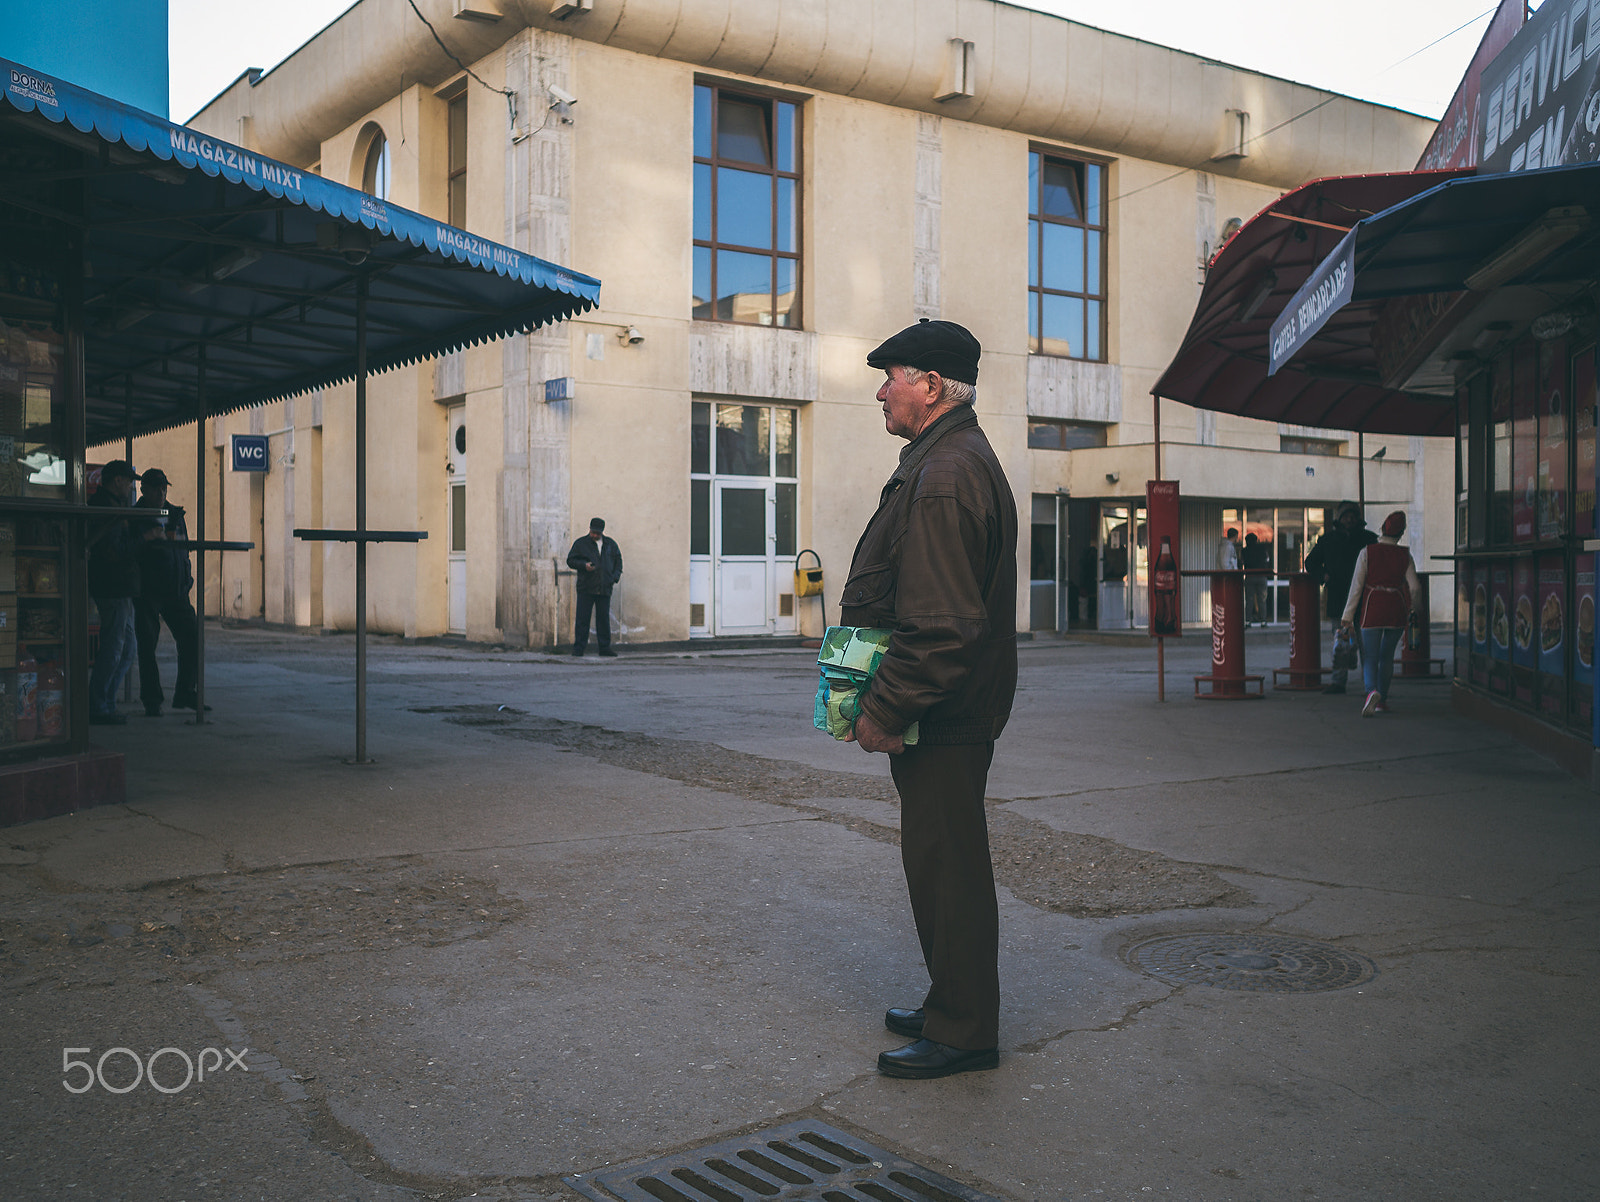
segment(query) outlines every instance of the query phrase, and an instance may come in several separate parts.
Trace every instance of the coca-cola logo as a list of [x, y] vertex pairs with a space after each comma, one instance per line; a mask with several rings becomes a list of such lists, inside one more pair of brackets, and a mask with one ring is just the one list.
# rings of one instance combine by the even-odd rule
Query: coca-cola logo
[[1214, 598], [1212, 611], [1213, 667], [1219, 667], [1225, 663], [1225, 655], [1224, 651], [1227, 609], [1224, 595]]

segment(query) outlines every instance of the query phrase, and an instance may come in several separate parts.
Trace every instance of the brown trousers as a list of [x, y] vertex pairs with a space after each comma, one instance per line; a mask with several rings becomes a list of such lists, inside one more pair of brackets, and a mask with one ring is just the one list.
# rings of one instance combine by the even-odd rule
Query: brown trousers
[[994, 743], [916, 746], [890, 758], [892, 776], [902, 802], [902, 857], [915, 922], [931, 985], [924, 1001], [924, 1038], [961, 1049], [989, 1049], [998, 1046], [999, 998], [998, 965], [998, 913], [984, 807], [985, 789]]

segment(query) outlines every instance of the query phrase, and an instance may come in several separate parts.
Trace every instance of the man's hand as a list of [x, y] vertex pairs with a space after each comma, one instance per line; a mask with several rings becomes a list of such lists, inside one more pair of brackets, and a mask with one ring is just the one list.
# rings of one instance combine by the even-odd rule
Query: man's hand
[[584, 566], [585, 570], [591, 572], [597, 570], [597, 565], [591, 562], [585, 561]]
[[851, 734], [847, 735], [845, 741], [855, 741], [867, 752], [883, 752], [893, 755], [902, 754], [906, 748], [903, 739], [899, 734], [891, 735], [885, 732], [870, 716], [863, 712], [856, 719]]

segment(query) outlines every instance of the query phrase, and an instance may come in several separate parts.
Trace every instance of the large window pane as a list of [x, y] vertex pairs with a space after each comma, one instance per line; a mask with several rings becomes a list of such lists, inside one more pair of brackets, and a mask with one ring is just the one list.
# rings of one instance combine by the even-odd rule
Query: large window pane
[[693, 402], [692, 406], [691, 429], [691, 462], [690, 469], [692, 473], [709, 474], [711, 470], [710, 453], [710, 404], [706, 402]]
[[774, 474], [779, 477], [793, 477], [797, 475], [796, 434], [797, 413], [794, 409], [778, 408], [773, 411], [775, 454]]
[[723, 95], [718, 106], [718, 120], [717, 157], [771, 167], [771, 163], [766, 106], [762, 103], [734, 98]]
[[693, 237], [698, 240], [710, 241], [713, 237], [712, 210], [712, 176], [710, 166], [705, 164], [694, 164], [694, 208]]
[[771, 272], [773, 261], [770, 257], [743, 253], [722, 251], [717, 253], [717, 315], [724, 320], [758, 322], [764, 318], [771, 321]]
[[1078, 193], [1077, 165], [1047, 159], [1043, 169], [1041, 203], [1043, 215], [1082, 221], [1082, 210]]
[[712, 157], [711, 107], [711, 88], [697, 85], [694, 90], [694, 153], [696, 157]]
[[721, 475], [766, 476], [770, 474], [770, 446], [769, 409], [764, 406], [723, 405], [716, 406], [716, 472]]
[[776, 495], [776, 507], [775, 554], [781, 557], [794, 557], [797, 553], [797, 485], [792, 483], [779, 483], [775, 485]]
[[776, 259], [775, 264], [777, 275], [774, 305], [774, 321], [777, 326], [787, 326], [797, 323], [798, 313], [797, 306], [797, 290], [798, 262], [793, 259]]
[[691, 504], [690, 555], [709, 555], [711, 551], [711, 511], [710, 498], [711, 482], [707, 480], [690, 480]]
[[1042, 332], [1041, 342], [1043, 353], [1051, 355], [1082, 357], [1084, 348], [1083, 329], [1083, 300], [1061, 296], [1043, 295]]
[[766, 492], [764, 488], [724, 488], [720, 490], [721, 512], [720, 553], [726, 556], [735, 555], [764, 556], [767, 552], [766, 523]]
[[716, 240], [721, 243], [763, 248], [772, 247], [772, 212], [773, 178], [769, 175], [721, 167], [718, 172]]
[[781, 102], [777, 105], [777, 166], [780, 171], [791, 172], [796, 171], [797, 153], [797, 107], [793, 104]]
[[712, 319], [716, 316], [712, 302], [712, 252], [710, 248], [695, 246], [693, 254], [693, 314], [696, 319]]
[[776, 182], [777, 194], [777, 242], [776, 249], [786, 252], [795, 252], [798, 248], [798, 215], [795, 201], [796, 181], [779, 178]]
[[1043, 273], [1043, 287], [1080, 293], [1084, 291], [1084, 231], [1078, 227], [1045, 223], [1044, 228]]

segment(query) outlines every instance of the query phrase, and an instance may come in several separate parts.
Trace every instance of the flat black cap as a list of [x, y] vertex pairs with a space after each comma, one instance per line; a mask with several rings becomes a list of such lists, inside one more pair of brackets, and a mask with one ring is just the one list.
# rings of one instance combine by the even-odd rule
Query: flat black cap
[[981, 347], [977, 339], [965, 328], [951, 321], [923, 319], [886, 340], [867, 356], [869, 367], [884, 369], [897, 364], [938, 373], [947, 379], [976, 384]]

